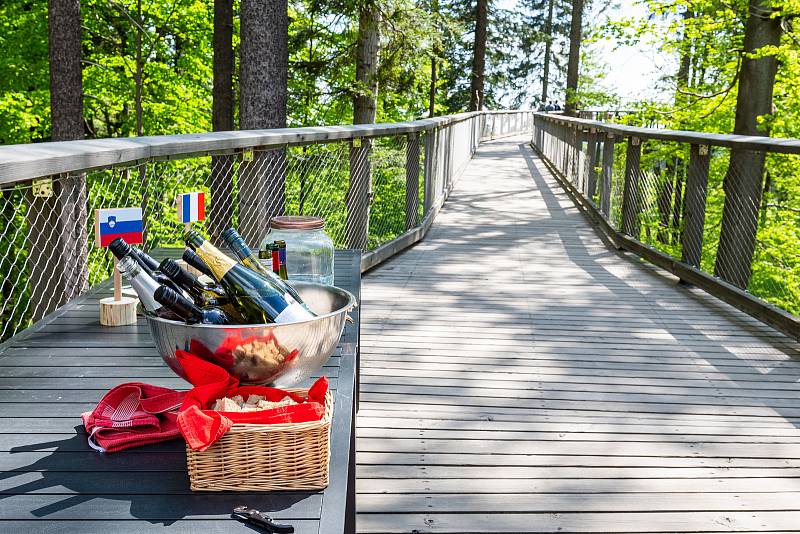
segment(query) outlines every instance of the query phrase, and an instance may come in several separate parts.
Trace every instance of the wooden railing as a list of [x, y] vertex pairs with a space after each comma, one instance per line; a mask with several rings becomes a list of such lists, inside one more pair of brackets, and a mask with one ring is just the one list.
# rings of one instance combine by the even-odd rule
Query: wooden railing
[[800, 180], [800, 140], [716, 134], [628, 126], [549, 114], [535, 113], [533, 144], [566, 188], [618, 247], [635, 253], [793, 337], [800, 338], [800, 201], [797, 184]]
[[205, 190], [208, 206], [207, 219], [200, 227], [215, 240], [226, 227], [235, 226], [254, 247], [264, 238], [270, 216], [283, 213], [323, 216], [337, 246], [364, 250], [362, 269], [367, 270], [422, 238], [481, 140], [532, 130], [532, 113], [524, 110], [469, 113], [401, 123], [358, 125], [90, 140], [0, 147], [0, 342], [111, 275], [110, 257], [93, 245], [92, 211], [99, 207], [142, 206], [145, 219], [145, 248], [181, 246], [181, 226], [175, 223], [173, 200], [178, 192]]

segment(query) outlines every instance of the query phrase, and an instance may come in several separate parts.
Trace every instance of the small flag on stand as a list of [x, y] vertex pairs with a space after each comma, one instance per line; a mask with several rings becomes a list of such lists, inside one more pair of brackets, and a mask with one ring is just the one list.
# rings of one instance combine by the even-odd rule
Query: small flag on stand
[[186, 224], [196, 222], [203, 221], [205, 217], [205, 192], [192, 192], [178, 195], [176, 201], [178, 218], [178, 222]]
[[[103, 208], [95, 210], [95, 242], [98, 247], [107, 247], [115, 238], [122, 238], [129, 244], [143, 244], [143, 223], [142, 210], [139, 206], [135, 208]], [[113, 257], [113, 272], [114, 292], [113, 297], [104, 298], [99, 300], [100, 314], [100, 324], [107, 326], [118, 326], [136, 323], [136, 309], [137, 299], [122, 295], [122, 284], [120, 272], [117, 268], [117, 258]]]
[[141, 244], [143, 241], [143, 231], [142, 208], [113, 208], [111, 209], [99, 209], [95, 210], [95, 225], [96, 245], [99, 247], [105, 247], [112, 241], [117, 238], [123, 238], [128, 244]]

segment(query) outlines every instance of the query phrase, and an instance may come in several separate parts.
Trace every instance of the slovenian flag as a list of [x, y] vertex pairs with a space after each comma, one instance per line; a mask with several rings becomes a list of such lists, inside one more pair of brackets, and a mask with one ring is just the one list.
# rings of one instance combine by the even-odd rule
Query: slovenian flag
[[127, 208], [99, 209], [95, 210], [95, 222], [96, 244], [101, 247], [105, 247], [112, 241], [117, 238], [123, 238], [128, 244], [141, 244], [143, 241], [143, 231], [142, 208]]
[[178, 221], [182, 223], [187, 223], [203, 221], [205, 217], [205, 196], [204, 192], [192, 192], [178, 195], [176, 203], [177, 205]]

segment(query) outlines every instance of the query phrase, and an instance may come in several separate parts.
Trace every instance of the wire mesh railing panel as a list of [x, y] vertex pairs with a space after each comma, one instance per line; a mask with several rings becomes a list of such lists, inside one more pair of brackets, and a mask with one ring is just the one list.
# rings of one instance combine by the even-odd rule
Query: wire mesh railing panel
[[794, 314], [800, 314], [800, 186], [800, 156], [728, 150], [714, 150], [723, 154], [712, 159], [712, 169], [709, 175], [706, 209], [706, 231], [704, 239], [703, 269], [716, 275]]
[[800, 155], [768, 154], [767, 159], [762, 201], [759, 206], [756, 245], [752, 267], [752, 274], [748, 288], [751, 292], [796, 315], [800, 315]]
[[[368, 249], [373, 249], [395, 238], [406, 231], [406, 168], [409, 148], [418, 154], [418, 137], [409, 141], [417, 146], [409, 147], [406, 135], [378, 139], [373, 143], [370, 161], [372, 168], [372, 193], [370, 207]], [[409, 208], [416, 212], [419, 205], [414, 205]]]
[[332, 239], [336, 247], [341, 248], [346, 246], [346, 201], [349, 183], [350, 147], [346, 142], [336, 144], [312, 145], [287, 148], [288, 171], [285, 182], [285, 214], [290, 215], [319, 216], [325, 220], [325, 231]]
[[[641, 143], [641, 152], [638, 164], [630, 166], [633, 174], [629, 178], [635, 182], [633, 199], [634, 205], [627, 216], [627, 227], [636, 230], [634, 237], [655, 248], [678, 258], [682, 257], [682, 232], [684, 195], [686, 175], [689, 159], [688, 146], [676, 143], [650, 140]], [[626, 153], [626, 169], [628, 165]]]
[[[625, 176], [626, 154], [626, 145], [618, 140], [609, 140], [606, 142], [613, 143], [613, 162], [611, 166], [610, 179], [610, 188], [608, 194], [608, 213], [609, 219], [613, 227], [617, 230], [621, 230], [623, 225], [623, 219], [622, 210]], [[604, 184], [609, 183], [604, 180]]]

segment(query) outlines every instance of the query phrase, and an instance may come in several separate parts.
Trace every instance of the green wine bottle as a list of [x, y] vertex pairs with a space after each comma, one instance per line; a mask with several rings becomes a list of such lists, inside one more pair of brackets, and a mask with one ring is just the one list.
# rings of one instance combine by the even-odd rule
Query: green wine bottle
[[216, 279], [223, 287], [228, 297], [232, 299], [239, 312], [247, 322], [254, 324], [272, 322], [278, 323], [303, 321], [314, 317], [309, 311], [281, 286], [228, 257], [206, 240], [196, 231], [190, 230], [185, 235], [186, 244], [192, 247], [209, 268]]

